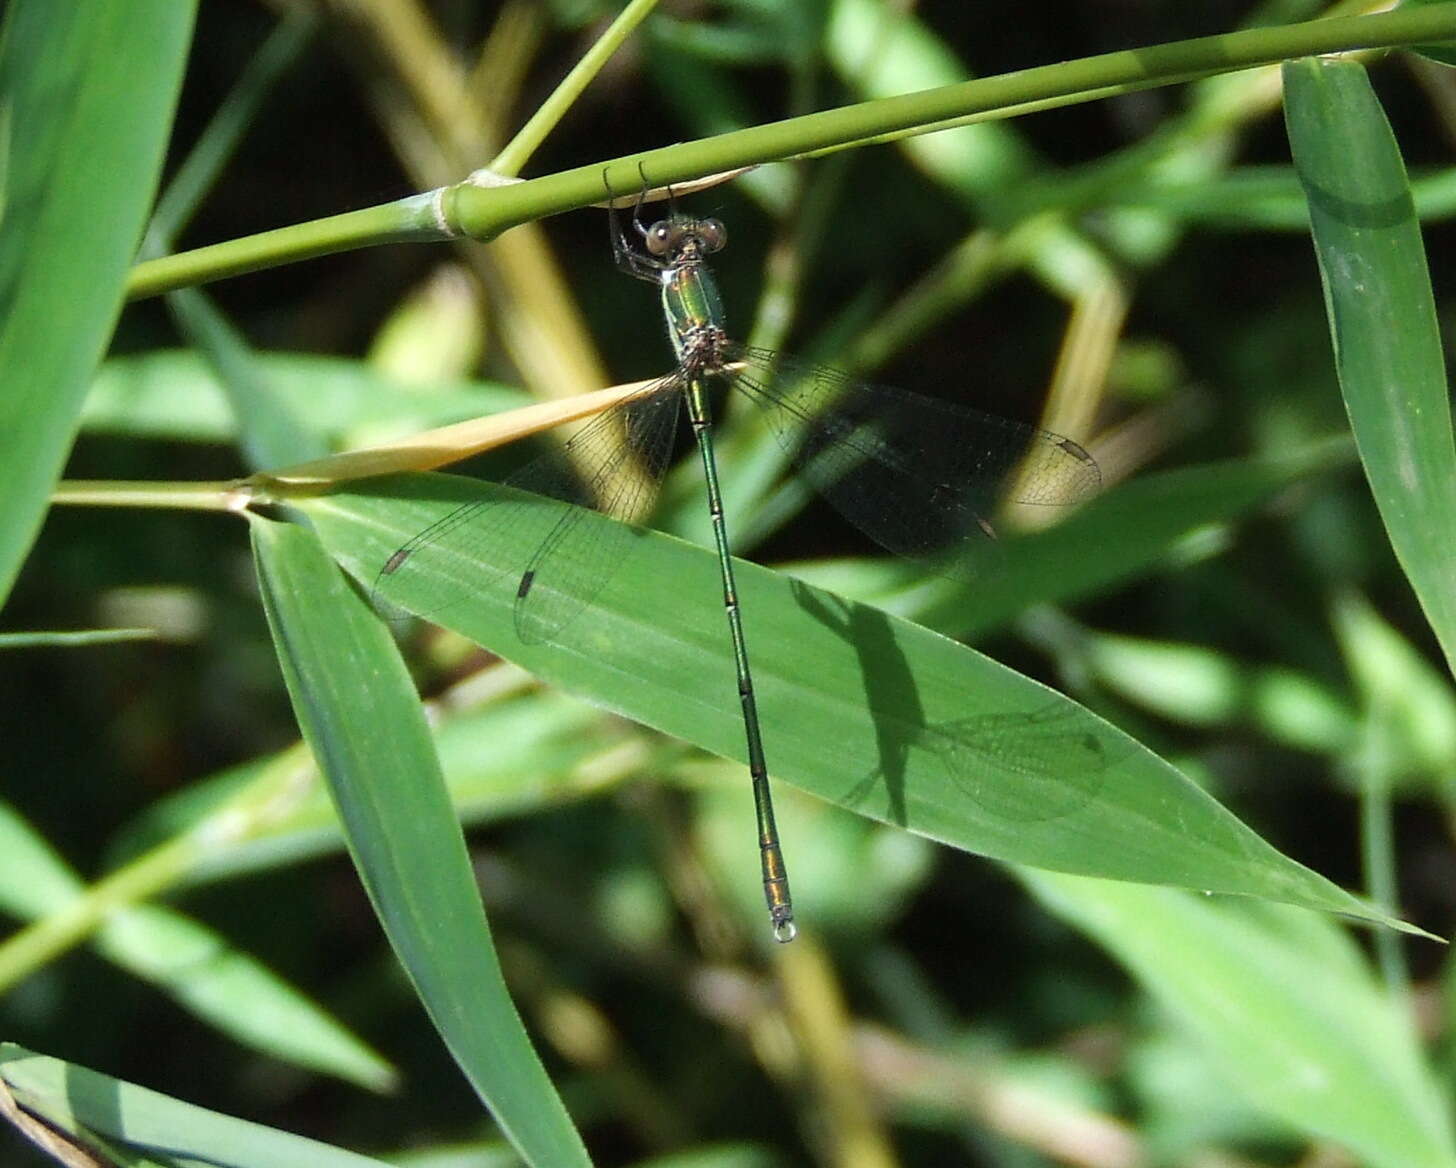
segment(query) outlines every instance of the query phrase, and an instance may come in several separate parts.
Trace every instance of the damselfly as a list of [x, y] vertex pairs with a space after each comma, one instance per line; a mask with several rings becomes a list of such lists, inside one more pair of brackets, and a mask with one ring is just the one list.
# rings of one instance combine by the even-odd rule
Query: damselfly
[[[516, 633], [526, 642], [556, 641], [599, 592], [634, 544], [630, 525], [581, 522], [586, 507], [634, 522], [645, 517], [670, 458], [683, 404], [700, 453], [736, 673], [758, 828], [763, 890], [777, 941], [795, 936], [794, 912], [774, 813], [742, 614], [739, 605], [713, 442], [709, 389], [726, 384], [757, 404], [802, 476], [846, 518], [887, 549], [905, 557], [935, 561], [935, 570], [951, 575], [975, 574], [978, 555], [995, 536], [990, 517], [1003, 501], [1057, 506], [1081, 501], [1101, 486], [1096, 462], [1080, 445], [1064, 437], [920, 394], [858, 382], [832, 369], [733, 343], [725, 330], [720, 299], [706, 259], [727, 241], [722, 222], [679, 215], [644, 226], [639, 201], [628, 230], [615, 206], [609, 214], [613, 255], [623, 271], [658, 285], [677, 368], [650, 388], [599, 416], [576, 436], [507, 479], [505, 485], [577, 506], [549, 509], [496, 499], [462, 505], [397, 549], [380, 569], [374, 589], [386, 600], [407, 574], [428, 573], [434, 558], [458, 559], [525, 525], [537, 525], [540, 534], [521, 543], [535, 549], [519, 569], [481, 585], [513, 588]], [[460, 600], [443, 596], [434, 612]]]

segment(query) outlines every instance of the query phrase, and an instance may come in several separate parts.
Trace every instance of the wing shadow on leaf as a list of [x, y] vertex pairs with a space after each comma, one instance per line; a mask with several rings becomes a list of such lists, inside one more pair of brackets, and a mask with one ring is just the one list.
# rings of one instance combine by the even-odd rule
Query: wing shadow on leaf
[[911, 752], [921, 749], [935, 757], [958, 791], [976, 808], [977, 816], [1001, 823], [1052, 821], [1075, 813], [1101, 792], [1115, 747], [1092, 716], [1070, 701], [1054, 698], [1029, 708], [989, 712], [936, 722], [927, 720], [914, 675], [896, 642], [891, 621], [885, 613], [870, 606], [839, 602], [840, 612], [833, 612], [824, 595], [795, 582], [793, 594], [803, 609], [853, 647], [860, 662], [866, 703], [875, 727], [878, 765], [839, 797], [849, 807], [858, 807], [883, 783], [888, 821], [908, 827], [906, 778]]
[[605, 517], [579, 504], [522, 489], [513, 480], [505, 485], [442, 475], [414, 475], [378, 480], [370, 492], [380, 499], [392, 499], [421, 518], [416, 534], [389, 554], [369, 577], [371, 604], [389, 621], [418, 617], [444, 624], [471, 605], [510, 604], [516, 636], [526, 645], [559, 640], [634, 552], [644, 529]]

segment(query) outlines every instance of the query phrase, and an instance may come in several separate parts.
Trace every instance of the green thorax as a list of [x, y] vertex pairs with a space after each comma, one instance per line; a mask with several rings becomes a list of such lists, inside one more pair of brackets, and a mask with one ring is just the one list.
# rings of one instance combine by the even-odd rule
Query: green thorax
[[708, 267], [701, 260], [693, 259], [672, 266], [661, 273], [662, 300], [670, 338], [679, 361], [683, 360], [685, 347], [702, 337], [706, 329], [723, 329], [723, 311], [716, 284]]

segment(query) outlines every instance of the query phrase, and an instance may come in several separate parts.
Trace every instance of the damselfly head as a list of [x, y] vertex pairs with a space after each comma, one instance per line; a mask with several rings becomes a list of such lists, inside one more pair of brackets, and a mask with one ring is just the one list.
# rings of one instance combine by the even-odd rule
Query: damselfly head
[[689, 258], [719, 251], [726, 242], [726, 230], [721, 221], [712, 218], [704, 219], [675, 218], [656, 222], [642, 232], [646, 249], [653, 256], [672, 259]]

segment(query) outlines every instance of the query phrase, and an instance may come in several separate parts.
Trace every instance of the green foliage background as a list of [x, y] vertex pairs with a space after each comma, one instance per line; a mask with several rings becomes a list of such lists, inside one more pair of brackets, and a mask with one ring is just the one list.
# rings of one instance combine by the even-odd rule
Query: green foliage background
[[[738, 334], [874, 378], [1069, 433], [1099, 457], [1106, 496], [1054, 525], [1007, 540], [1005, 570], [968, 590], [887, 562], [791, 483], [753, 419], [729, 415], [723, 441], [730, 519], [744, 553], [786, 575], [744, 568], [745, 610], [804, 938], [783, 949], [766, 940], [744, 769], [736, 726], [696, 466], [675, 470], [644, 548], [602, 600], [585, 643], [533, 654], [510, 642], [508, 605], [484, 596], [443, 630], [408, 629], [402, 642], [431, 719], [357, 585], [440, 504], [478, 489], [452, 480], [352, 481], [325, 495], [277, 486], [243, 531], [219, 483], [481, 414], [662, 372], [669, 357], [652, 292], [612, 268], [601, 212], [580, 208], [478, 243], [372, 246], [133, 303], [111, 327], [135, 241], [148, 258], [404, 199], [486, 163], [595, 43], [618, 8], [581, 2], [201, 5], [161, 3], [99, 3], [90, 20], [17, 3], [0, 44], [0, 134], [7, 160], [0, 237], [0, 558], [20, 565], [0, 636], [0, 905], [18, 928], [0, 947], [0, 1039], [151, 1088], [114, 1107], [114, 1082], [5, 1047], [0, 1076], [17, 1099], [128, 1164], [210, 1153], [223, 1163], [398, 1163], [907, 1164], [1287, 1164], [1322, 1153], [1376, 1165], [1451, 1165], [1448, 956], [1433, 942], [1339, 925], [1309, 906], [1451, 930], [1456, 711], [1449, 675], [1456, 478], [1440, 340], [1451, 313], [1453, 75], [1429, 55], [1401, 52], [1236, 72], [1178, 86], [1119, 85], [1101, 100], [764, 167], [685, 201], [729, 224], [719, 273]], [[661, 8], [608, 61], [531, 154], [517, 138], [498, 168], [541, 176], [814, 111], [1095, 54], [1324, 16], [1312, 4], [926, 6], [911, 16], [873, 0], [785, 6], [742, 1]], [[132, 508], [56, 507], [24, 555], [84, 394], [67, 480], [163, 481]], [[520, 459], [506, 450], [473, 461], [487, 479]], [[394, 235], [424, 234], [417, 202]]]

